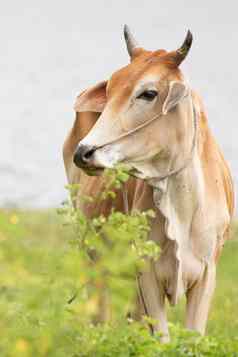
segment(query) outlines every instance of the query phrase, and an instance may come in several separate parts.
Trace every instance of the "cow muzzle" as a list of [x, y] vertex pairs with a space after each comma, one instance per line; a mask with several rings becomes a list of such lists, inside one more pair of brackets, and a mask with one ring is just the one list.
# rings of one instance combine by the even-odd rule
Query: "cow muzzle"
[[96, 150], [97, 149], [93, 146], [83, 145], [79, 145], [74, 155], [73, 160], [74, 164], [78, 167], [81, 168], [85, 168], [93, 166], [93, 157]]

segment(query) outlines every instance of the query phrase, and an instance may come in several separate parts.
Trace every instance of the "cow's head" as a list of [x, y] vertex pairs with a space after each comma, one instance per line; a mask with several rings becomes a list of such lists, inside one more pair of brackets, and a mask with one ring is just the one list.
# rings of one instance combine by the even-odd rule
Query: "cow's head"
[[192, 127], [191, 116], [192, 108], [190, 92], [187, 84], [180, 70], [179, 66], [186, 56], [192, 44], [192, 36], [189, 30], [184, 42], [178, 50], [169, 52], [160, 50], [154, 52], [144, 50], [136, 42], [126, 25], [124, 33], [129, 54], [131, 58], [131, 63], [114, 73], [108, 81], [100, 83], [82, 93], [76, 100], [75, 108], [77, 112], [88, 111], [102, 112], [99, 119], [87, 135], [79, 144], [74, 156], [74, 163], [85, 170], [112, 167], [118, 163], [126, 163], [136, 172], [139, 177], [149, 178], [160, 172], [172, 167], [182, 160], [187, 154], [191, 145], [191, 134]]

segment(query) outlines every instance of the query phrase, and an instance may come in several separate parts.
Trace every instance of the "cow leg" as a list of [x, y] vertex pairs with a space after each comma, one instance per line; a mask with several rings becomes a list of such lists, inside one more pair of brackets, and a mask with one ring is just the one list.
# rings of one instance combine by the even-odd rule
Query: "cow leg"
[[215, 286], [216, 272], [216, 267], [214, 263], [210, 263], [206, 265], [203, 275], [200, 280], [197, 281], [190, 290], [186, 294], [187, 298], [186, 315], [186, 327], [190, 329], [195, 330], [199, 332], [203, 335], [205, 332], [209, 310], [211, 299], [212, 298]]
[[165, 295], [163, 291], [159, 286], [154, 274], [153, 268], [149, 272], [145, 272], [141, 273], [138, 277], [138, 285], [140, 301], [143, 310], [145, 314], [150, 317], [154, 320], [159, 321], [155, 325], [151, 326], [152, 332], [160, 332], [162, 336], [161, 337], [161, 342], [168, 342], [170, 338], [169, 339], [169, 334], [167, 320], [165, 305]]

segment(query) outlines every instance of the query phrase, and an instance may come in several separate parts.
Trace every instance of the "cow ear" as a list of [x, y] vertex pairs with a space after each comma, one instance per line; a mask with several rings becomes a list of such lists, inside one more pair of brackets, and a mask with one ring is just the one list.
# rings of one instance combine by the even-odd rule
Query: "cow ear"
[[163, 114], [166, 114], [172, 109], [186, 96], [187, 92], [187, 88], [185, 84], [181, 82], [175, 81], [171, 81], [173, 82], [170, 82], [168, 94], [164, 102], [162, 109]]
[[92, 87], [82, 92], [76, 99], [75, 105], [74, 106], [74, 110], [77, 112], [89, 112], [87, 111], [96, 112], [102, 112], [105, 106], [106, 102], [106, 89], [107, 81], [103, 81]]

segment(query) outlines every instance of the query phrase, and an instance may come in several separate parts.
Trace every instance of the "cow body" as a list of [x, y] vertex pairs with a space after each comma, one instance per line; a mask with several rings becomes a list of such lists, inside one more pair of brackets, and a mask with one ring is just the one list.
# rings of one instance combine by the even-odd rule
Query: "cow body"
[[158, 262], [152, 263], [150, 272], [142, 274], [141, 282], [148, 307], [148, 313], [160, 322], [155, 328], [163, 332], [163, 340], [168, 341], [168, 332], [165, 308], [165, 296], [173, 306], [177, 303], [180, 297], [185, 294], [187, 298], [186, 319], [186, 327], [197, 330], [204, 335], [210, 303], [215, 288], [216, 264], [224, 244], [228, 237], [234, 202], [233, 195], [233, 185], [228, 167], [208, 127], [204, 112], [200, 112], [199, 127], [198, 151], [194, 157], [194, 161], [181, 173], [177, 176], [169, 179], [161, 188], [148, 189], [145, 199], [147, 203], [138, 208], [153, 208], [157, 214], [153, 224], [150, 238], [158, 242], [161, 247], [161, 255]]
[[[161, 248], [161, 256], [157, 262], [151, 262], [149, 271], [141, 272], [139, 279], [140, 295], [143, 311], [159, 322], [153, 329], [161, 331], [163, 341], [167, 341], [169, 337], [165, 307], [165, 297], [173, 305], [177, 303], [180, 297], [185, 294], [187, 299], [186, 318], [186, 326], [204, 334], [206, 325], [210, 302], [215, 286], [216, 264], [225, 241], [229, 235], [229, 229], [233, 213], [234, 198], [232, 181], [229, 169], [217, 144], [211, 133], [201, 99], [192, 90], [188, 89], [180, 72], [176, 67], [186, 49], [167, 54], [164, 50], [154, 53], [145, 51], [136, 46], [134, 50], [129, 51], [132, 57], [132, 64], [113, 75], [109, 83], [104, 82], [79, 96], [76, 103], [77, 114], [75, 124], [64, 144], [64, 160], [69, 183], [81, 183], [81, 193], [94, 195], [103, 188], [101, 177], [88, 177], [79, 167], [111, 167], [117, 162], [129, 162], [137, 170], [139, 179], [131, 179], [127, 184], [129, 195], [129, 208], [142, 210], [152, 209], [157, 213], [151, 224], [150, 238], [158, 242]], [[100, 207], [88, 206], [83, 208], [90, 217], [93, 212], [108, 214], [113, 203], [108, 200]], [[143, 103], [136, 104], [136, 110], [132, 108], [137, 98], [153, 102], [158, 89], [156, 80], [159, 84], [159, 93], [158, 106]], [[82, 158], [82, 150], [90, 146], [98, 148], [90, 158]], [[148, 122], [148, 118], [158, 112], [163, 112], [163, 119]], [[122, 193], [119, 193], [116, 203], [116, 208], [123, 211]], [[145, 82], [149, 88], [145, 94], [137, 86], [143, 87]], [[119, 112], [118, 119], [110, 123], [109, 118]], [[127, 108], [127, 98], [134, 97]], [[171, 84], [166, 93], [166, 81]], [[126, 120], [129, 111], [131, 119]], [[143, 132], [138, 130], [139, 126], [143, 128]], [[124, 108], [121, 114], [118, 108]], [[132, 94], [135, 90], [137, 97]]]

